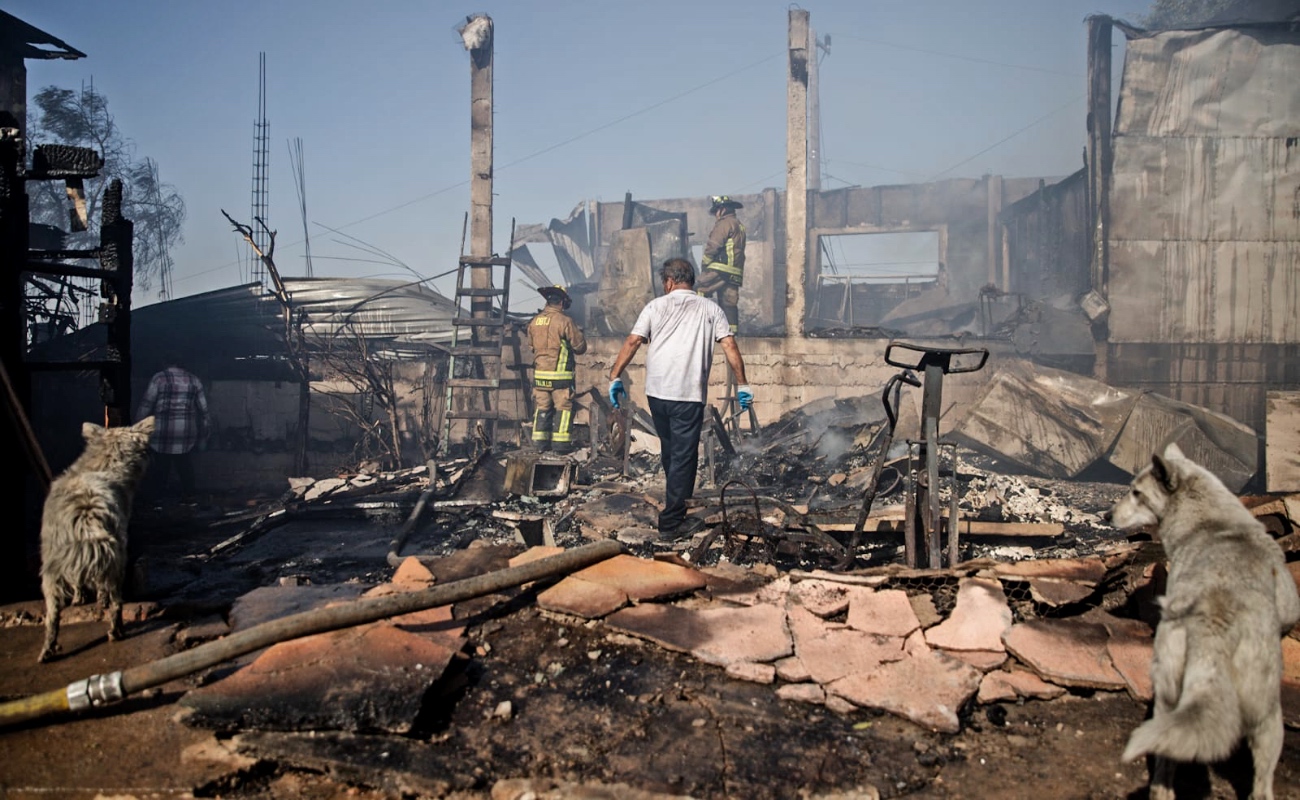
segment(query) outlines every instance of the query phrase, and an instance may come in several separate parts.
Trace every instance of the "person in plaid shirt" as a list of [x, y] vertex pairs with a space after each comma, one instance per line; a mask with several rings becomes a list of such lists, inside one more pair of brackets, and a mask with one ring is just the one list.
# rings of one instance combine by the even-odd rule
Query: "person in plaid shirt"
[[156, 425], [150, 444], [160, 468], [155, 480], [160, 488], [165, 487], [172, 471], [176, 471], [180, 479], [182, 500], [187, 503], [194, 497], [195, 479], [192, 452], [197, 444], [206, 439], [210, 422], [207, 401], [202, 384], [198, 377], [183, 368], [176, 357], [169, 357], [165, 361], [166, 367], [152, 377], [138, 408], [135, 419], [142, 419], [151, 414], [156, 417]]

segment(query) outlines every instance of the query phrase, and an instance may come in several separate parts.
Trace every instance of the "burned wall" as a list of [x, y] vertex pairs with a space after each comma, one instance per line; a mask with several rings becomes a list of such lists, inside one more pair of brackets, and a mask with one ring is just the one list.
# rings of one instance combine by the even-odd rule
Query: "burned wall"
[[1109, 303], [1108, 375], [1113, 382], [1136, 385], [1225, 412], [1263, 431], [1267, 389], [1300, 389], [1295, 365], [1300, 338], [1300, 94], [1293, 89], [1300, 64], [1300, 32], [1282, 25], [1151, 33], [1130, 30], [1113, 141], [1107, 298]]

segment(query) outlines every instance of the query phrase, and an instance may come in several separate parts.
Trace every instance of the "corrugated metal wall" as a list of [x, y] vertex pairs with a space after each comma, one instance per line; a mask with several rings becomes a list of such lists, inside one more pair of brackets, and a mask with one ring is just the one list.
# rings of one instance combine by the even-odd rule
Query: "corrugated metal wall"
[[1300, 33], [1275, 28], [1162, 32], [1129, 41], [1114, 139], [1109, 280], [1111, 343], [1290, 343], [1300, 341], [1300, 110]]

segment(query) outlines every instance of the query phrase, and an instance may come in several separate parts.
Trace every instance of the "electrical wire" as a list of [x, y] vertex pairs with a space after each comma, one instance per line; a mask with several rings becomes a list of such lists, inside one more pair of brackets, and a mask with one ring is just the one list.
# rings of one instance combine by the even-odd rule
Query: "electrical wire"
[[[494, 166], [494, 174], [532, 159], [649, 112], [785, 55], [784, 49], [781, 53], [770, 55], [688, 89], [561, 141], [548, 146], [498, 167]], [[424, 201], [469, 184], [470, 180], [462, 180], [429, 193], [331, 229], [336, 232], [374, 219]], [[233, 263], [227, 263], [174, 279], [180, 281], [198, 277], [227, 268]], [[286, 245], [291, 246], [301, 243], [301, 240]]]

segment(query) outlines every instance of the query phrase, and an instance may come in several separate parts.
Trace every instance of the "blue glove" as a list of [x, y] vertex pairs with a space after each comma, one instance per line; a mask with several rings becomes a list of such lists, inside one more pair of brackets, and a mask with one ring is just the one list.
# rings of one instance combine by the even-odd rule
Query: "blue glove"
[[616, 378], [611, 381], [608, 391], [609, 398], [614, 408], [616, 409], [620, 408], [620, 395], [626, 397], [627, 393], [620, 378]]
[[753, 394], [751, 388], [747, 385], [742, 385], [737, 387], [737, 399], [742, 410], [747, 410], [751, 407], [753, 400]]

